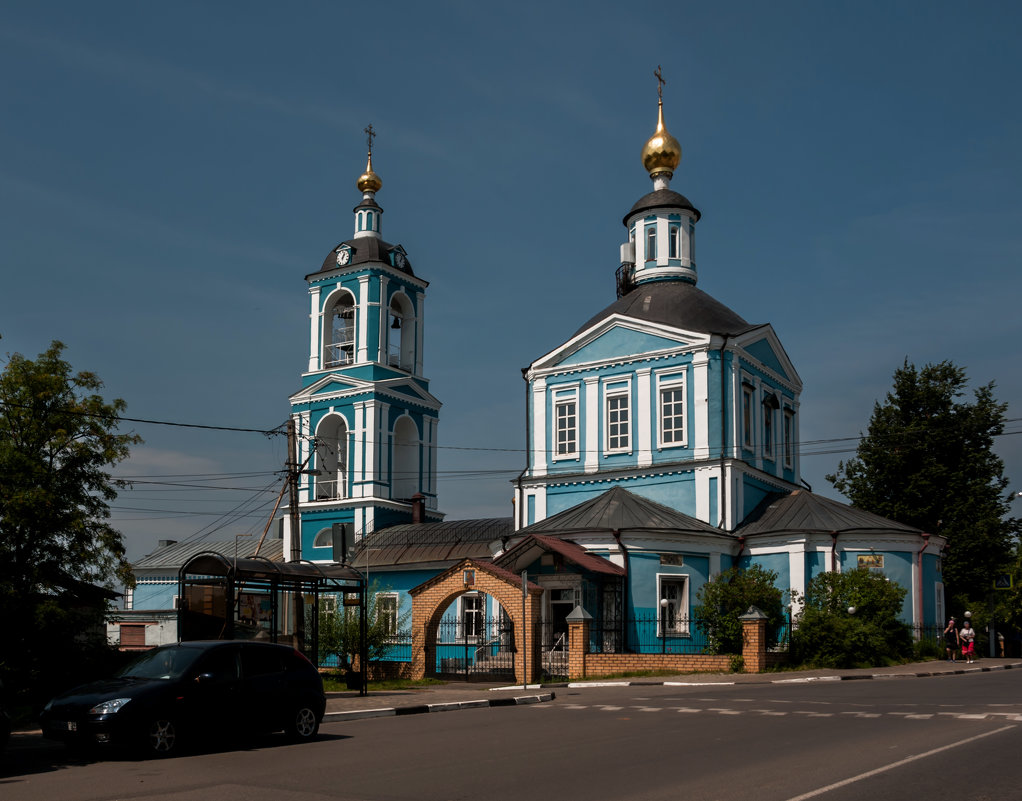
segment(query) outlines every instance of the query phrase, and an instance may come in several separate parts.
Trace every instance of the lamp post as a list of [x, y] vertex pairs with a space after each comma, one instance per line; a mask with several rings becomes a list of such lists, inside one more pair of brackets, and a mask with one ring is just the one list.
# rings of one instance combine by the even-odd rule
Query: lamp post
[[662, 598], [660, 601], [661, 614], [660, 618], [660, 622], [662, 646], [662, 654], [666, 654], [667, 622], [667, 611], [669, 603], [668, 598]]

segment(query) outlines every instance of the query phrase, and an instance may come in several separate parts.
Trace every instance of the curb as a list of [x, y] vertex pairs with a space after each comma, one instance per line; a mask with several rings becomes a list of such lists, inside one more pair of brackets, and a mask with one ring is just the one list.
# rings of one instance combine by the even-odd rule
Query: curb
[[333, 712], [327, 712], [323, 718], [323, 723], [328, 723], [384, 717], [445, 712], [476, 708], [514, 706], [548, 702], [554, 700], [555, 692], [504, 698], [471, 700], [409, 706]]

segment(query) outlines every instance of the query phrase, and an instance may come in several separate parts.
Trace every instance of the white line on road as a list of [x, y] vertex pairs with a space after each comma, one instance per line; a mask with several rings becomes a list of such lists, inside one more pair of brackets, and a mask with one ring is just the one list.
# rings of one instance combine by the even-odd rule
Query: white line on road
[[818, 796], [828, 792], [894, 769], [902, 766], [975, 741], [1016, 728], [1015, 726], [1006, 726], [995, 730], [987, 732], [927, 751], [921, 754], [914, 755], [890, 764], [808, 792], [791, 798], [786, 801], [804, 801]]

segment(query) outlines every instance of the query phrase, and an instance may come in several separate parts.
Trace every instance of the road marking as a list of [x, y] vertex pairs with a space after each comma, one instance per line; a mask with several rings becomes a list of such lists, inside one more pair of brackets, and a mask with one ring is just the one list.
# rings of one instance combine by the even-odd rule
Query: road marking
[[598, 707], [603, 711], [619, 711], [624, 708], [621, 706], [602, 705]]
[[998, 729], [980, 734], [906, 758], [843, 780], [791, 798], [786, 801], [805, 801], [828, 792], [889, 771], [902, 766], [975, 741], [1016, 728], [1015, 726], [1006, 726]]

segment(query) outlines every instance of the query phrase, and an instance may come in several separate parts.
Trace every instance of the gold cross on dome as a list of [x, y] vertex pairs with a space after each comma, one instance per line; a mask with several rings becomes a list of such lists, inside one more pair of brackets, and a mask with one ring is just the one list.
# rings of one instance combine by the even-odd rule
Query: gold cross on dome
[[367, 128], [364, 129], [364, 133], [366, 133], [367, 137], [367, 143], [370, 154], [372, 149], [373, 141], [377, 134], [373, 128], [372, 123], [370, 123]]
[[654, 74], [658, 82], [658, 97], [662, 102], [662, 89], [665, 83], [665, 81], [662, 76], [662, 70], [659, 64], [657, 68], [654, 73]]

